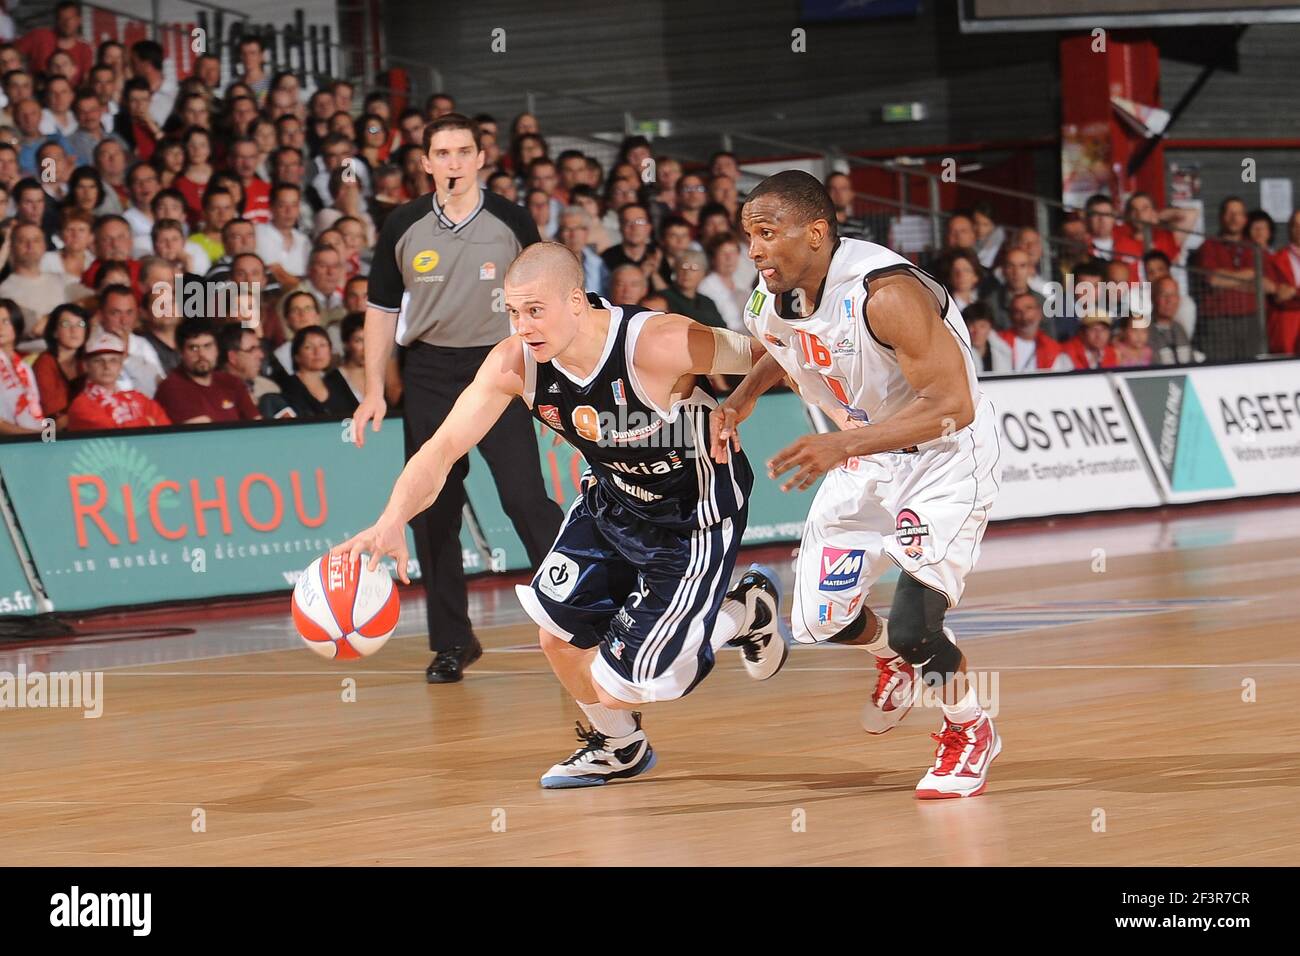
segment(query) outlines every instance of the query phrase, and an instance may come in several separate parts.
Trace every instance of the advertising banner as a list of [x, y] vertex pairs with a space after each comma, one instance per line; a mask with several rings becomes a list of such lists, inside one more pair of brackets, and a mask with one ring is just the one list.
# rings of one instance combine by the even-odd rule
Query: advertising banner
[[[382, 510], [402, 462], [401, 427], [386, 427], [360, 450], [343, 442], [338, 422], [230, 429], [214, 429], [7, 444], [0, 456], [0, 467], [40, 577], [57, 611], [286, 590], [314, 557], [372, 523]], [[0, 593], [14, 590], [6, 573]]]
[[1300, 491], [1300, 361], [1281, 361], [1229, 366], [1126, 373], [1117, 377], [1162, 490], [1168, 501], [1179, 502]]
[[1142, 450], [1106, 375], [1079, 375], [981, 381], [981, 385], [995, 407], [1001, 451], [1002, 480], [992, 513], [992, 520], [1156, 506], [1162, 502], [1143, 459]]

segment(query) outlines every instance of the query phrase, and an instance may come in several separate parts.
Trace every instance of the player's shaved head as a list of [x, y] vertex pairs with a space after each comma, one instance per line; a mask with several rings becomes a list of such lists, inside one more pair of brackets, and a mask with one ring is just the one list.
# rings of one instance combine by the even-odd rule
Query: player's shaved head
[[585, 281], [582, 265], [573, 252], [560, 243], [547, 241], [533, 244], [524, 249], [507, 270], [504, 284], [515, 287], [540, 283], [551, 291], [563, 296], [575, 289], [583, 289]]
[[765, 197], [775, 200], [785, 215], [792, 221], [801, 224], [807, 224], [819, 219], [827, 221], [830, 233], [832, 243], [837, 237], [837, 219], [834, 205], [827, 190], [819, 180], [802, 170], [786, 170], [766, 178], [748, 194], [744, 206], [748, 207]]

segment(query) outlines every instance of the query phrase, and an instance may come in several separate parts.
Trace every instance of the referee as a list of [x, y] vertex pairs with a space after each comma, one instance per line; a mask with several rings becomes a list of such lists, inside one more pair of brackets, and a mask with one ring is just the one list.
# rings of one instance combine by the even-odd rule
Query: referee
[[[485, 159], [476, 123], [454, 112], [430, 122], [423, 131], [424, 170], [432, 176], [435, 190], [393, 210], [384, 223], [373, 257], [364, 330], [365, 396], [354, 416], [354, 441], [361, 447], [367, 422], [377, 431], [387, 411], [383, 393], [384, 375], [394, 341], [401, 347], [406, 454], [408, 459], [435, 433], [494, 345], [511, 333], [501, 294], [505, 272], [523, 247], [540, 240], [537, 229], [524, 209], [480, 188], [477, 174]], [[455, 683], [483, 652], [470, 622], [459, 535], [469, 462], [465, 457], [454, 466], [438, 499], [411, 523], [426, 592], [429, 646], [436, 653], [425, 674], [429, 683]], [[545, 493], [532, 421], [522, 401], [515, 401], [478, 446], [493, 474], [502, 503], [534, 566], [545, 556], [563, 521], [561, 509]]]

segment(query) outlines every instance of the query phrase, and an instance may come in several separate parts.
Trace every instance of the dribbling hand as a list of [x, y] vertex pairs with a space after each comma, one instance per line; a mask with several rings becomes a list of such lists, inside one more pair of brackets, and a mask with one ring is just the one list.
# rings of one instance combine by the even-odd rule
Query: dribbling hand
[[350, 562], [357, 560], [364, 553], [369, 554], [368, 569], [372, 571], [376, 570], [382, 557], [391, 557], [395, 560], [399, 578], [405, 584], [411, 584], [406, 570], [409, 560], [404, 524], [392, 525], [378, 523], [333, 547], [330, 554], [348, 554]]

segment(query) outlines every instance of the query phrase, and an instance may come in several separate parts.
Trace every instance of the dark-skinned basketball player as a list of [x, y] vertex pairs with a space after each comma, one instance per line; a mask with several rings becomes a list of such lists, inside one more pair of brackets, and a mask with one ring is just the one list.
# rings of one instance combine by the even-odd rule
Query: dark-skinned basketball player
[[587, 461], [590, 474], [531, 585], [516, 588], [523, 608], [539, 627], [540, 645], [557, 676], [591, 722], [591, 729], [578, 728], [581, 747], [541, 776], [543, 788], [591, 787], [651, 770], [656, 760], [635, 710], [648, 703], [687, 695], [712, 670], [716, 648], [739, 646], [749, 676], [762, 681], [776, 675], [787, 656], [776, 574], [754, 565], [727, 591], [746, 521], [752, 473], [743, 452], [710, 457], [707, 416], [718, 404], [698, 376], [745, 373], [763, 351], [745, 334], [703, 326], [684, 316], [613, 304], [583, 291], [583, 266], [565, 246], [545, 241], [525, 248], [504, 276], [505, 305], [515, 333], [495, 347], [439, 429], [407, 463], [378, 522], [334, 550], [369, 554], [372, 569], [384, 554], [396, 558], [401, 579], [406, 580], [405, 523], [436, 499], [451, 467], [479, 441], [517, 395], [538, 419], [574, 445]]
[[[882, 733], [900, 722], [928, 684], [941, 689], [943, 715], [935, 761], [915, 788], [919, 799], [980, 795], [1001, 742], [989, 716], [982, 711], [944, 614], [957, 604], [976, 559], [1001, 474], [993, 408], [979, 387], [966, 329], [957, 307], [939, 282], [893, 251], [873, 243], [837, 238], [835, 209], [820, 182], [802, 171], [784, 171], [768, 178], [747, 196], [740, 218], [760, 280], [745, 310], [746, 324], [768, 352], [712, 417], [713, 453], [720, 456], [740, 447], [737, 426], [752, 412], [757, 396], [788, 375], [805, 402], [823, 408], [840, 430], [799, 438], [768, 461], [769, 477], [785, 477], [782, 490], [807, 489], [824, 476], [808, 515], [797, 563], [791, 626], [796, 642], [862, 645], [875, 657], [878, 678], [862, 719], [869, 732]], [[865, 606], [870, 587], [892, 563], [901, 571], [887, 620]]]

